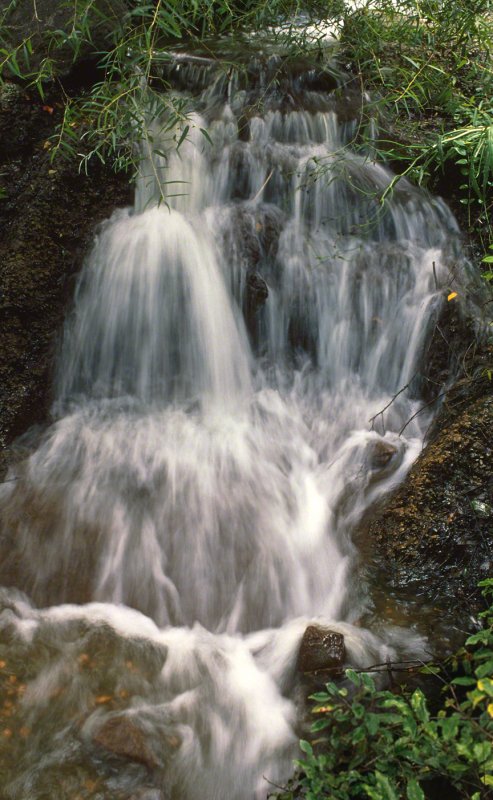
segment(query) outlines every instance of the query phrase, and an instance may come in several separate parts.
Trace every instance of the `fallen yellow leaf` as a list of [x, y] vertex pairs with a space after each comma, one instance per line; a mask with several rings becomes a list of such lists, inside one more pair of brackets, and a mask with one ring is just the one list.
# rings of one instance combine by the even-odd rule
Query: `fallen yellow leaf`
[[455, 292], [452, 292], [448, 295], [447, 300], [450, 301], [452, 300], [458, 296], [458, 293], [454, 291]]
[[95, 698], [95, 703], [98, 704], [105, 704], [109, 702], [113, 699], [112, 696], [108, 695], [102, 695]]

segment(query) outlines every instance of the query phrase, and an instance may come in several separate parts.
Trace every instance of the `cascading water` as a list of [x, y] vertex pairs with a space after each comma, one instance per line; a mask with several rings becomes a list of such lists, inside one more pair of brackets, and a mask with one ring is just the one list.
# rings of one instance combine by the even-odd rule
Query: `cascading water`
[[[63, 717], [68, 708], [85, 720], [80, 736], [90, 737], [105, 715], [91, 711], [87, 678], [73, 667], [89, 652], [95, 631], [126, 637], [130, 645], [158, 655], [152, 678], [135, 688], [130, 711], [155, 747], [158, 780], [176, 800], [246, 800], [266, 797], [270, 781], [285, 779], [296, 747], [294, 680], [299, 642], [309, 621], [315, 620], [345, 634], [347, 663], [363, 665], [392, 656], [396, 630], [376, 635], [356, 626], [369, 602], [358, 569], [353, 534], [366, 511], [401, 479], [418, 452], [432, 412], [419, 413], [423, 353], [453, 265], [460, 257], [457, 227], [446, 206], [401, 180], [385, 204], [379, 202], [393, 177], [387, 168], [351, 151], [358, 123], [338, 121], [336, 96], [313, 71], [278, 81], [280, 59], [250, 63], [248, 82], [238, 73], [182, 60], [172, 69], [174, 82], [194, 94], [189, 136], [176, 151], [169, 144], [166, 124], [154, 123], [153, 152], [143, 163], [134, 209], [116, 212], [99, 232], [78, 286], [74, 311], [67, 323], [58, 366], [56, 420], [2, 490], [0, 514], [8, 545], [0, 579], [25, 591], [43, 611], [37, 611], [11, 591], [4, 591], [3, 631], [30, 653], [48, 642], [51, 654], [28, 686], [24, 700], [27, 717], [39, 725], [60, 685], [66, 698], [54, 733], [31, 740], [22, 768], [6, 787], [7, 798], [37, 798], [44, 772], [66, 758], [64, 736], [74, 724]], [[136, 785], [132, 770], [114, 778], [115, 797]], [[105, 668], [118, 685], [119, 652]], [[388, 405], [373, 431], [368, 421]], [[420, 647], [411, 633], [406, 647]]]

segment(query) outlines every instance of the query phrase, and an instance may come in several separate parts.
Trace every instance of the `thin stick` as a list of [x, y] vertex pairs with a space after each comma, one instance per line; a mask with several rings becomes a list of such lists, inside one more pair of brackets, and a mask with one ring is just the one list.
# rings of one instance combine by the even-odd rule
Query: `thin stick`
[[402, 436], [401, 435], [410, 423], [412, 421], [424, 410], [428, 407], [447, 395], [447, 392], [442, 392], [435, 398], [423, 406], [413, 415], [412, 415], [401, 429], [398, 434], [398, 436]]
[[273, 175], [274, 169], [271, 170], [271, 171], [255, 196], [252, 200], [251, 202], [255, 202], [261, 194]]
[[399, 395], [407, 389], [410, 385], [418, 373], [416, 372], [412, 377], [409, 382], [398, 391], [391, 399], [386, 406], [382, 409], [376, 414], [368, 420], [372, 425], [372, 431], [374, 426], [373, 424], [376, 418], [382, 415], [389, 408]]

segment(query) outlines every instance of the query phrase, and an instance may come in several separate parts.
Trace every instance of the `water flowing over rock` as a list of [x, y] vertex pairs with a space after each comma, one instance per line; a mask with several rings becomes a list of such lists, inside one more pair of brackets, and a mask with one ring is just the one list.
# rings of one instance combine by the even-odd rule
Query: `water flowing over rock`
[[[134, 208], [116, 211], [99, 232], [77, 286], [74, 311], [67, 321], [58, 364], [54, 421], [0, 492], [1, 550], [0, 582], [26, 592], [42, 612], [5, 592], [0, 618], [15, 654], [23, 650], [38, 660], [22, 701], [45, 739], [31, 743], [27, 758], [37, 762], [26, 774], [9, 772], [9, 797], [20, 791], [36, 800], [70, 740], [75, 760], [84, 740], [154, 768], [156, 789], [176, 800], [259, 800], [288, 775], [296, 746], [296, 669], [313, 669], [303, 655], [319, 631], [331, 665], [367, 666], [405, 652], [422, 653], [423, 641], [411, 631], [397, 631], [380, 619], [379, 635], [357, 626], [369, 603], [353, 535], [366, 512], [403, 478], [421, 447], [433, 411], [420, 403], [422, 358], [434, 320], [462, 260], [456, 223], [444, 203], [402, 180], [382, 203], [393, 176], [386, 167], [353, 150], [358, 121], [338, 118], [335, 70], [287, 73], [280, 57], [251, 60], [247, 70], [225, 70], [202, 59], [178, 59], [173, 68], [176, 90], [190, 105], [188, 137], [175, 149], [182, 131], [169, 131], [168, 120], [153, 120], [154, 151], [143, 159]], [[146, 781], [145, 768], [132, 763], [116, 789], [135, 793]], [[56, 698], [59, 720], [50, 722], [49, 697]], [[48, 652], [37, 653], [41, 641], [49, 641]], [[98, 765], [111, 792], [111, 777]]]
[[[147, 744], [145, 739], [145, 735], [140, 728], [135, 725], [128, 716], [121, 715], [109, 717], [93, 735], [93, 742], [119, 756], [142, 763], [152, 770], [159, 766], [156, 756]], [[174, 740], [179, 744], [179, 738]]]

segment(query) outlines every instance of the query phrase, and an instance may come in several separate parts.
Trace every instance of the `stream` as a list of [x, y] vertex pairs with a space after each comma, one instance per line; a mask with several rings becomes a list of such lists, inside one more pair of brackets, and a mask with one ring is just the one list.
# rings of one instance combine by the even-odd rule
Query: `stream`
[[[300, 731], [299, 647], [306, 627], [315, 624], [344, 635], [344, 664], [359, 667], [402, 657], [426, 658], [428, 642], [419, 627], [397, 627], [383, 616], [369, 630], [364, 622], [373, 605], [358, 539], [363, 522], [405, 475], [421, 449], [435, 406], [424, 407], [426, 347], [462, 259], [457, 224], [445, 204], [402, 179], [381, 202], [394, 174], [360, 147], [364, 110], [341, 115], [342, 79], [331, 66], [290, 70], [281, 56], [257, 55], [238, 70], [182, 54], [168, 70], [177, 95], [190, 109], [181, 128], [171, 127], [166, 116], [152, 121], [152, 140], [144, 142], [134, 208], [118, 209], [99, 229], [80, 278], [60, 346], [52, 424], [41, 433], [32, 432], [25, 456], [0, 488], [0, 523], [4, 539], [0, 577], [0, 658], [24, 674], [23, 689], [12, 695], [24, 719], [2, 789], [7, 800], [71, 798], [80, 765], [89, 759], [96, 776], [93, 787], [82, 781], [78, 797], [163, 798], [178, 800], [261, 800], [290, 777]], [[126, 761], [102, 751], [112, 734], [138, 740], [139, 757]]]

